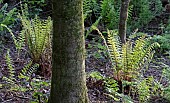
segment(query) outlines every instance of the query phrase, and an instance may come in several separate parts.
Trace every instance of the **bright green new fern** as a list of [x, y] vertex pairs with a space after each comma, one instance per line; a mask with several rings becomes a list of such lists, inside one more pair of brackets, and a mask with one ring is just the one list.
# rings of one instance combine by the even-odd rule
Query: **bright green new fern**
[[26, 43], [26, 44], [28, 47], [30, 53], [33, 60], [33, 61], [38, 63], [44, 51], [47, 46], [49, 47], [50, 43], [50, 39], [52, 28], [52, 21], [50, 17], [49, 16], [47, 20], [40, 20], [39, 17], [36, 16], [35, 18], [30, 20], [23, 14], [21, 17], [21, 15], [19, 16], [21, 20], [23, 27], [23, 29], [21, 33], [25, 35]]

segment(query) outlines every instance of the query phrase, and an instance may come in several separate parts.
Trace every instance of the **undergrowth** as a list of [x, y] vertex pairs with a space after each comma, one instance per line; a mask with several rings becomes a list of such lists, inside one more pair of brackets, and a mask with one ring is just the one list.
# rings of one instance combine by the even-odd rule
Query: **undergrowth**
[[[1, 3], [2, 7], [0, 6], [1, 7], [0, 10], [0, 23], [5, 25], [9, 25], [7, 26], [12, 27], [14, 23], [15, 19], [16, 21], [16, 16], [17, 12], [15, 11], [18, 9], [14, 8], [10, 9], [12, 10], [8, 10], [8, 4], [7, 3], [3, 4], [3, 0], [0, 0], [0, 5]], [[5, 30], [1, 25], [0, 28], [0, 36], [5, 36], [6, 34], [6, 30], [5, 32], [6, 28]]]
[[[7, 89], [14, 92], [25, 92], [32, 91], [32, 98], [31, 96], [30, 100], [32, 103], [35, 102], [47, 102], [49, 95], [49, 93], [47, 94], [42, 93], [47, 91], [42, 91], [42, 88], [45, 88], [50, 86], [50, 81], [48, 81], [39, 77], [40, 78], [36, 77], [35, 78], [35, 74], [38, 68], [39, 68], [39, 64], [35, 63], [32, 62], [34, 61], [29, 61], [21, 70], [19, 73], [14, 69], [17, 68], [13, 65], [13, 61], [10, 55], [10, 51], [8, 48], [5, 58], [6, 58], [6, 62], [8, 69], [8, 76], [5, 76], [1, 79], [5, 82], [1, 85], [2, 88]], [[24, 97], [27, 98], [29, 97]], [[42, 99], [39, 99], [40, 98]]]
[[148, 45], [148, 40], [149, 42], [150, 38], [148, 38], [146, 34], [141, 34], [141, 36], [137, 36], [136, 34], [132, 35], [125, 44], [121, 44], [118, 37], [117, 32], [113, 30], [109, 30], [107, 31], [108, 35], [108, 39], [106, 41], [102, 34], [97, 28], [93, 26], [93, 29], [97, 30], [100, 35], [103, 39], [105, 45], [108, 50], [107, 56], [108, 54], [113, 64], [113, 75], [108, 77], [107, 77], [103, 75], [99, 72], [91, 72], [90, 76], [97, 79], [98, 80], [103, 80], [105, 89], [109, 92], [107, 95], [112, 98], [116, 101], [121, 101], [125, 103], [133, 103], [133, 101], [137, 99], [136, 97], [138, 96], [138, 100], [142, 103], [149, 101], [149, 99], [153, 96], [160, 96], [159, 94], [163, 93], [161, 92], [157, 93], [160, 88], [159, 84], [161, 84], [151, 77], [153, 76], [143, 78], [143, 74], [147, 69], [152, 59], [154, 53], [154, 49], [152, 48], [159, 46], [159, 44], [155, 42], [155, 43]]

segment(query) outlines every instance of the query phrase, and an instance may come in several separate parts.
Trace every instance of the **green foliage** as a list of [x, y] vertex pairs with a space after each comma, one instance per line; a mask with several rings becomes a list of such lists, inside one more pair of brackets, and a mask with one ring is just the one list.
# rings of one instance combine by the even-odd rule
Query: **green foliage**
[[[163, 69], [163, 73], [162, 74], [164, 78], [165, 76], [167, 80], [168, 78], [168, 84], [170, 84], [169, 80], [170, 82], [170, 67], [168, 65], [167, 67]], [[163, 91], [164, 93], [164, 97], [170, 101], [170, 85], [166, 87], [165, 87]]]
[[[150, 11], [150, 6], [149, 6], [148, 0], [143, 0], [140, 2], [140, 4], [143, 4], [141, 5], [140, 10], [139, 12], [141, 13], [139, 14], [138, 25], [140, 25], [142, 27], [147, 24], [154, 17], [154, 15], [152, 15], [152, 12]], [[138, 3], [139, 3], [139, 2]]]
[[160, 46], [159, 48], [156, 48], [158, 54], [163, 53], [168, 53], [166, 52], [170, 51], [170, 43], [169, 45], [170, 39], [170, 35], [168, 34], [165, 34], [161, 35], [154, 35], [150, 42], [152, 43], [153, 42], [157, 42], [161, 45]]
[[[16, 14], [16, 8], [14, 8], [9, 11], [7, 10], [8, 6], [8, 5], [6, 2], [0, 9], [0, 23], [5, 25], [12, 26], [12, 25], [14, 22], [16, 18], [15, 16]], [[4, 28], [0, 26], [0, 34], [2, 35], [4, 32]], [[0, 1], [2, 2], [3, 0]]]
[[140, 28], [147, 25], [151, 20], [152, 19], [156, 16], [160, 14], [163, 10], [161, 1], [159, 0], [132, 0], [130, 3], [130, 5], [134, 5], [133, 6], [132, 18], [128, 21], [128, 29], [133, 30], [137, 28]]
[[[25, 64], [25, 66], [19, 74], [18, 77], [20, 79], [24, 79], [28, 80], [29, 76], [30, 78], [32, 74], [37, 71], [37, 69], [39, 66], [40, 65], [36, 63], [34, 64], [33, 65], [31, 60], [26, 66]], [[7, 65], [9, 69], [9, 75], [8, 79], [13, 81], [16, 82], [15, 75], [15, 68], [14, 70], [15, 66], [13, 65], [13, 61], [9, 53], [10, 51], [8, 48], [6, 55], [6, 57], [5, 57]]]
[[95, 71], [93, 72], [92, 72], [88, 75], [91, 77], [97, 80], [97, 81], [101, 80], [104, 81], [104, 88], [110, 93], [106, 95], [108, 95], [108, 96], [112, 98], [116, 101], [121, 101], [118, 99], [119, 95], [118, 90], [119, 90], [118, 86], [117, 81], [116, 81], [112, 78], [103, 76], [100, 72]]
[[119, 93], [118, 90], [119, 92], [119, 87], [118, 82], [111, 77], [107, 77], [103, 76], [100, 72], [95, 71], [90, 73], [90, 77], [94, 78], [99, 81], [102, 80], [104, 83], [104, 87], [107, 92], [108, 93], [104, 94], [111, 98], [115, 100], [114, 101], [118, 102], [122, 101], [124, 103], [133, 103], [133, 101], [130, 97], [130, 96], [122, 94]]
[[150, 5], [150, 9], [152, 13], [152, 15], [154, 15], [155, 16], [160, 14], [163, 10], [162, 4], [161, 0], [148, 0]]
[[49, 92], [48, 94], [46, 93], [44, 94], [42, 90], [42, 88], [46, 88], [50, 86], [50, 81], [45, 80], [40, 78], [32, 78], [32, 74], [36, 72], [39, 66], [39, 64], [33, 64], [33, 62], [32, 61], [28, 62], [28, 65], [27, 63], [23, 69], [22, 67], [22, 71], [17, 75], [15, 75], [19, 72], [16, 73], [15, 71], [15, 67], [13, 65], [13, 61], [10, 55], [9, 50], [7, 50], [6, 57], [5, 56], [6, 60], [7, 66], [9, 70], [8, 74], [10, 75], [7, 77], [4, 76], [2, 79], [4, 82], [5, 80], [4, 84], [0, 84], [1, 87], [8, 89], [12, 91], [19, 92], [24, 92], [31, 91], [33, 92], [29, 92], [33, 95], [31, 99], [30, 97], [31, 102], [37, 102], [35, 103], [39, 102], [39, 99], [36, 98], [40, 97], [42, 101], [47, 102], [48, 96], [49, 98]]
[[24, 68], [22, 68], [22, 70], [18, 76], [19, 79], [24, 79], [28, 81], [29, 80], [29, 76], [30, 78], [32, 74], [36, 72], [39, 67], [39, 64], [35, 63], [34, 65], [32, 61], [31, 61], [26, 65], [25, 64]]
[[98, 0], [83, 0], [83, 8], [84, 16], [84, 20], [85, 20], [93, 15], [92, 14], [93, 12], [95, 17], [99, 17], [100, 13], [101, 9], [100, 11], [100, 6], [98, 2]]
[[1, 26], [7, 29], [11, 35], [15, 45], [16, 49], [18, 53], [18, 57], [20, 53], [22, 48], [25, 46], [25, 36], [21, 33], [22, 34], [17, 37], [15, 37], [15, 36], [10, 28], [9, 29], [6, 25], [2, 24], [1, 24], [0, 28]]
[[34, 87], [31, 89], [36, 91], [33, 93], [33, 97], [31, 101], [31, 103], [36, 103], [42, 101], [40, 102], [44, 101], [42, 102], [47, 103], [48, 101], [48, 97], [51, 95], [48, 93], [42, 93], [44, 92], [46, 91], [44, 91], [42, 92], [41, 90], [42, 87], [49, 87], [50, 85], [50, 81], [43, 80], [40, 78], [36, 79], [38, 78], [33, 78], [30, 84], [30, 85]]
[[5, 57], [6, 61], [9, 71], [9, 77], [12, 81], [14, 79], [15, 71], [13, 65], [14, 67], [13, 62], [9, 53], [10, 50], [8, 49]]
[[23, 11], [21, 16], [20, 14], [19, 17], [21, 20], [23, 28], [21, 32], [22, 35], [25, 35], [26, 43], [26, 44], [28, 47], [30, 53], [33, 60], [33, 61], [38, 62], [39, 62], [40, 59], [46, 47], [49, 47], [51, 40], [50, 42], [51, 37], [52, 25], [52, 21], [50, 17], [49, 16], [47, 20], [42, 20], [37, 16], [33, 19], [29, 20], [26, 15], [29, 13], [25, 11]]
[[101, 6], [102, 12], [101, 10], [101, 15], [104, 21], [107, 25], [108, 28], [111, 29], [117, 29], [118, 28], [119, 18], [119, 14], [120, 10], [119, 12], [120, 5], [120, 1], [114, 0], [103, 0]]
[[101, 72], [94, 71], [96, 72], [91, 72], [90, 75], [90, 77], [95, 78], [97, 80], [102, 80], [103, 78], [102, 74], [99, 73]]
[[[160, 15], [163, 10], [162, 4], [160, 0], [131, 0], [128, 10], [128, 21], [127, 25], [128, 31], [129, 33], [133, 31], [134, 29], [139, 28], [140, 28], [147, 25], [154, 17]], [[101, 3], [98, 3], [97, 0], [84, 0], [84, 12], [85, 18], [92, 16], [92, 12], [96, 12], [94, 13], [95, 15], [97, 14], [98, 16], [95, 16], [98, 18], [99, 16], [98, 13], [101, 16], [104, 23], [105, 25], [106, 23], [107, 28], [112, 29], [118, 29], [119, 19], [120, 12], [121, 0], [102, 0]]]
[[168, 21], [168, 25], [166, 26], [165, 31], [166, 34], [170, 34], [170, 18]]
[[47, 5], [46, 1], [47, 3], [47, 0], [21, 0], [24, 2], [22, 3], [26, 3], [29, 7], [29, 11], [28, 9], [29, 15], [27, 16], [31, 17], [35, 17], [35, 15], [39, 15], [40, 13], [41, 11], [42, 13], [42, 7], [46, 6]]
[[97, 27], [102, 17], [100, 17], [94, 22], [96, 23], [93, 23], [91, 27], [86, 31], [85, 38], [89, 37], [87, 36], [95, 29], [92, 27]]
[[151, 77], [149, 78], [147, 78], [141, 81], [140, 80], [137, 86], [137, 88], [139, 96], [139, 102], [143, 103], [147, 103], [147, 102], [149, 99], [152, 93], [151, 92], [153, 85], [152, 86], [153, 78]]
[[163, 34], [161, 35], [154, 35], [151, 40], [150, 42], [152, 43], [153, 42], [157, 42], [161, 45], [160, 46], [159, 48], [156, 48], [158, 54], [163, 54], [161, 53], [165, 54], [169, 54], [170, 48], [170, 43], [169, 45], [170, 39], [170, 34], [169, 36], [170, 32], [170, 23], [169, 25], [170, 21], [169, 19], [168, 24], [164, 29], [163, 31], [162, 29]]
[[145, 35], [140, 37], [134, 42], [132, 42], [132, 40], [127, 41], [125, 44], [121, 44], [117, 34], [117, 32], [109, 30], [108, 31], [108, 44], [109, 52], [111, 59], [114, 64], [114, 68], [116, 71], [116, 77], [118, 81], [124, 80], [128, 80], [128, 81], [137, 76], [140, 70], [146, 66], [146, 62], [148, 65], [148, 63], [151, 59], [154, 53], [154, 51], [152, 51], [153, 48], [158, 45], [158, 43], [154, 43], [148, 46], [147, 45], [147, 39]]

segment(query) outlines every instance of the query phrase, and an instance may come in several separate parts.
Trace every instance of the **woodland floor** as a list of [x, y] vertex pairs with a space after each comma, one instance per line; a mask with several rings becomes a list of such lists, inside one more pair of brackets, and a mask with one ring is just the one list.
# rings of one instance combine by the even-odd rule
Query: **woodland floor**
[[[89, 77], [89, 74], [94, 71], [99, 71], [102, 75], [107, 76], [112, 76], [113, 72], [111, 68], [111, 63], [108, 56], [105, 54], [107, 54], [105, 50], [104, 51], [104, 46], [103, 42], [101, 38], [98, 34], [94, 34], [94, 39], [86, 39], [86, 54], [87, 52], [86, 59], [86, 63], [87, 83], [89, 99], [92, 103], [114, 103], [113, 99], [107, 96], [107, 92], [104, 90], [104, 86], [103, 81], [99, 81], [92, 79], [94, 78]], [[14, 62], [14, 64], [16, 71], [16, 75], [20, 72], [24, 65], [28, 63], [28, 62], [31, 58], [27, 54], [27, 50], [22, 51], [20, 56], [19, 59], [17, 59], [15, 47], [13, 43], [12, 39], [9, 35], [5, 37], [0, 37], [0, 84], [5, 84], [3, 83], [7, 82], [2, 80], [2, 77], [7, 76], [8, 76], [8, 71], [6, 62], [5, 57], [7, 49], [11, 49], [11, 56]], [[34, 99], [36, 98], [32, 98], [32, 93], [35, 91], [30, 91], [24, 92], [26, 93], [16, 91], [12, 91], [6, 86], [7, 87], [0, 88], [0, 103], [29, 103], [30, 99]], [[144, 75], [144, 77], [152, 76], [157, 80], [159, 81], [162, 75], [162, 71], [165, 65], [169, 65], [170, 67], [170, 56], [166, 56], [160, 55], [159, 56], [155, 55], [149, 67], [146, 71]], [[166, 15], [162, 14], [161, 16], [157, 17], [151, 21], [147, 28], [142, 28], [141, 31], [143, 31], [147, 32], [151, 35], [155, 34], [159, 34], [160, 30], [159, 26], [160, 22], [158, 21], [165, 21], [166, 23]], [[155, 97], [151, 98], [151, 103], [170, 103], [163, 98], [159, 97]], [[49, 96], [50, 91], [50, 87], [43, 87], [38, 91], [40, 92], [48, 94], [47, 96]], [[164, 86], [168, 86], [166, 78], [162, 78], [161, 82]], [[15, 36], [16, 34], [17, 36], [19, 32], [18, 29], [14, 29]], [[41, 78], [42, 80], [50, 82], [50, 79], [48, 79], [41, 77]], [[39, 76], [35, 74], [32, 78], [40, 78], [40, 76]], [[138, 103], [137, 100], [136, 103]]]
[[[103, 44], [99, 43], [98, 39], [100, 39], [100, 36], [96, 36], [97, 39], [91, 40], [86, 39], [86, 47], [87, 51], [86, 60], [87, 83], [88, 91], [89, 98], [92, 103], [114, 103], [113, 99], [112, 99], [107, 96], [107, 92], [104, 90], [104, 86], [103, 81], [98, 81], [88, 76], [89, 73], [94, 71], [98, 71], [102, 74], [106, 76], [111, 76], [113, 75], [113, 71], [111, 69], [111, 63], [109, 59], [106, 55], [106, 51], [103, 51]], [[14, 47], [12, 40], [4, 40], [1, 46], [0, 51], [1, 49], [0, 62], [0, 72], [0, 84], [6, 82], [1, 80], [3, 76], [7, 76], [8, 72], [7, 65], [5, 60], [6, 50], [9, 49], [13, 52], [11, 52], [11, 57], [13, 58], [15, 69], [19, 72], [24, 65], [25, 64], [30, 60], [29, 56], [24, 54], [24, 51], [21, 56], [17, 61], [17, 58], [15, 54], [16, 53]], [[16, 91], [10, 91], [7, 86], [6, 88], [0, 88], [0, 103], [29, 103], [30, 99], [32, 95], [33, 91], [29, 91], [25, 93]], [[159, 59], [156, 55], [151, 63], [148, 70], [146, 71], [144, 76], [152, 76], [158, 80], [160, 80], [162, 73], [163, 68], [166, 64], [170, 66], [170, 58], [164, 56], [160, 56]], [[169, 102], [165, 102], [163, 98], [159, 97], [152, 97], [154, 98], [152, 102], [150, 103], [167, 103]], [[44, 92], [48, 94], [50, 93], [50, 88], [44, 88], [42, 87], [39, 92]], [[168, 86], [166, 79], [163, 78], [161, 82], [164, 86]], [[31, 78], [39, 78], [39, 76], [35, 75]], [[42, 79], [45, 80], [49, 81], [49, 79]]]

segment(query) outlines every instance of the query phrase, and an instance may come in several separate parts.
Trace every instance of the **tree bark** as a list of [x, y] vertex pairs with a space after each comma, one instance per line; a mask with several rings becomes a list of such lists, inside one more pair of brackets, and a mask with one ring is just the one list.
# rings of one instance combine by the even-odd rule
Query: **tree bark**
[[122, 43], [125, 43], [126, 41], [126, 29], [128, 14], [128, 9], [130, 1], [131, 0], [121, 0], [121, 6], [120, 15], [119, 28], [119, 35]]
[[83, 10], [82, 8], [83, 4], [83, 0], [53, 0], [53, 38], [52, 43], [53, 41], [52, 49], [53, 47], [52, 60], [52, 75], [51, 92], [50, 96], [49, 103], [88, 103], [87, 89], [86, 86], [85, 64], [85, 48], [84, 33], [83, 14]]

